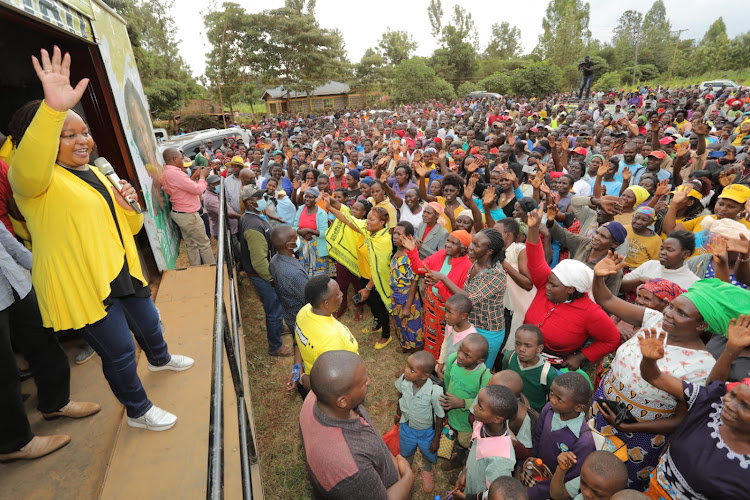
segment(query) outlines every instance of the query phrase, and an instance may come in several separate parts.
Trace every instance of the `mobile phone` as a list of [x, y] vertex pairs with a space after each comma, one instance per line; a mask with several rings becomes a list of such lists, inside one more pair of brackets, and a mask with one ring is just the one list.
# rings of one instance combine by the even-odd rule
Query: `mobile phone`
[[522, 166], [522, 172], [533, 175], [536, 175], [537, 171], [537, 167], [534, 165], [527, 165], [529, 164]]
[[352, 301], [355, 306], [359, 305], [362, 301], [362, 297], [361, 293], [358, 293], [354, 295], [353, 294]]
[[488, 153], [486, 156], [491, 160], [496, 160], [498, 156], [497, 154]]

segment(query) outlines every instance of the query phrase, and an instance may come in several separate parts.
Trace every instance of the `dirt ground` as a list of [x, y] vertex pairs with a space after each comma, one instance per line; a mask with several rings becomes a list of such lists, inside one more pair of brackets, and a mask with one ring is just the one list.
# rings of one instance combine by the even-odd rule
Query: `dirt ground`
[[[306, 472], [298, 425], [298, 417], [302, 400], [297, 391], [289, 392], [285, 391], [285, 384], [292, 367], [291, 358], [275, 358], [268, 356], [263, 309], [249, 279], [242, 279], [239, 286], [242, 320], [246, 343], [249, 379], [251, 386], [252, 396], [265, 495], [269, 500], [305, 499], [310, 498], [310, 486]], [[365, 361], [371, 384], [364, 404], [381, 435], [393, 428], [395, 411], [398, 394], [393, 384], [406, 365], [406, 355], [397, 351], [398, 345], [396, 339], [385, 349], [377, 351], [373, 347], [380, 334], [363, 334], [361, 330], [372, 323], [371, 314], [366, 306], [363, 321], [355, 322], [350, 290], [349, 303], [350, 309], [340, 320], [349, 327], [359, 343], [359, 352]], [[447, 475], [456, 473], [443, 473], [439, 468], [442, 458], [434, 468], [436, 487], [433, 493], [428, 494], [421, 490], [422, 459], [418, 452], [414, 466], [416, 479], [412, 491], [411, 499], [420, 500], [434, 499], [435, 495], [444, 496], [450, 490]], [[284, 344], [291, 345], [291, 336], [284, 335]]]

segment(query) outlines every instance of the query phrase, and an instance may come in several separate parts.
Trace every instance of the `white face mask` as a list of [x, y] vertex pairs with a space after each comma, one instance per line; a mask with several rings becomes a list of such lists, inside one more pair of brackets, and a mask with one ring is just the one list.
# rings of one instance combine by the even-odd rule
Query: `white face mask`
[[257, 202], [257, 211], [261, 213], [264, 211], [267, 206], [267, 202], [264, 198], [260, 198]]

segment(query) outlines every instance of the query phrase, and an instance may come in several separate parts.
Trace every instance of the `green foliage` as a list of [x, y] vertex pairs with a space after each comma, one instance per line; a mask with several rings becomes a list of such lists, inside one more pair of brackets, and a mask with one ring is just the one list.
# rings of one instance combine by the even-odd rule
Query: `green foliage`
[[562, 67], [572, 64], [577, 63], [582, 56], [591, 38], [591, 33], [589, 29], [589, 4], [579, 0], [550, 0], [542, 22], [543, 32], [539, 38], [539, 42], [535, 50], [538, 55], [558, 67]]
[[[655, 78], [659, 75], [659, 71], [657, 67], [652, 64], [638, 64], [636, 72], [636, 83], [651, 80]], [[621, 73], [621, 84], [631, 84], [633, 77], [633, 65], [624, 68]]]
[[473, 45], [466, 41], [466, 35], [460, 30], [451, 24], [443, 28], [442, 46], [434, 51], [429, 63], [438, 75], [452, 83], [457, 87], [462, 82], [473, 79], [478, 67], [477, 53]]
[[395, 31], [388, 29], [381, 37], [378, 46], [383, 56], [389, 64], [396, 65], [409, 58], [411, 53], [417, 48], [417, 43], [407, 31]]
[[393, 81], [393, 91], [390, 97], [392, 102], [397, 103], [419, 102], [431, 99], [452, 99], [457, 96], [452, 85], [436, 75], [434, 69], [429, 66], [424, 58], [414, 57], [400, 63], [395, 69]]
[[511, 91], [511, 77], [505, 73], [497, 72], [479, 81], [477, 85], [482, 90], [489, 92], [497, 93], [505, 95]]
[[598, 56], [590, 56], [590, 60], [594, 63], [594, 82], [602, 75], [608, 72], [610, 67], [609, 62], [605, 58]]
[[561, 79], [561, 72], [559, 68], [547, 62], [540, 62], [529, 65], [525, 68], [518, 70], [513, 76], [511, 80], [512, 91], [519, 95], [534, 97], [543, 97], [559, 90], [559, 83]]
[[442, 29], [442, 21], [443, 13], [442, 4], [441, 0], [430, 0], [427, 11], [430, 24], [431, 28], [431, 33], [433, 37], [437, 37], [441, 33]]
[[485, 51], [486, 56], [501, 59], [512, 59], [520, 56], [521, 46], [520, 41], [521, 35], [520, 30], [515, 26], [511, 26], [508, 22], [504, 21], [499, 24], [495, 23], [492, 26], [492, 37]]
[[480, 60], [478, 74], [480, 78], [485, 78], [499, 72], [505, 74], [506, 76], [510, 76], [518, 69], [526, 67], [532, 62], [535, 62], [527, 59], [518, 59], [504, 60], [492, 57], [494, 58], [485, 58]]
[[607, 72], [601, 75], [593, 85], [593, 89], [597, 91], [602, 91], [607, 92], [614, 88], [618, 90], [621, 86], [621, 81], [622, 75], [617, 71], [613, 71], [611, 72]]
[[223, 124], [216, 117], [209, 115], [187, 115], [180, 117], [180, 126], [186, 130], [201, 130], [211, 128], [223, 127]]
[[456, 92], [459, 97], [462, 97], [472, 92], [480, 90], [484, 90], [480, 84], [467, 81], [460, 84], [456, 91]]
[[188, 99], [200, 96], [203, 91], [194, 79], [186, 62], [179, 54], [178, 41], [174, 35], [176, 28], [172, 15], [175, 0], [155, 0], [148, 2], [141, 0], [108, 0], [107, 4], [123, 17], [127, 24], [127, 31], [133, 50], [136, 63], [152, 115], [168, 118]]

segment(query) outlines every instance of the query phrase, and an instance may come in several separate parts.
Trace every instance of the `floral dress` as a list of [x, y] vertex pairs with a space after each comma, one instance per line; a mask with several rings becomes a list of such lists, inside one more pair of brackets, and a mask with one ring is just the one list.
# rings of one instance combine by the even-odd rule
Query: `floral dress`
[[[640, 370], [641, 354], [638, 334], [618, 347], [609, 371], [605, 374], [594, 397], [594, 401], [601, 398], [613, 401], [621, 401], [626, 403], [632, 415], [639, 421], [651, 421], [672, 416], [675, 412], [676, 402], [671, 395], [652, 386], [642, 378]], [[628, 460], [626, 464], [629, 476], [629, 487], [643, 491], [648, 483], [650, 474], [656, 466], [669, 436], [660, 434], [644, 433], [623, 433], [610, 426], [598, 410], [598, 406], [594, 404], [595, 428], [606, 435], [615, 434], [628, 446]], [[661, 370], [685, 381], [703, 385], [715, 363], [713, 356], [707, 351], [702, 351], [667, 345], [665, 351], [665, 356], [657, 362]], [[642, 324], [643, 329], [655, 327], [660, 330], [663, 316], [660, 312], [646, 308]]]
[[409, 311], [406, 317], [403, 316], [403, 309], [408, 299], [410, 288], [416, 277], [412, 270], [408, 256], [404, 255], [392, 258], [391, 267], [390, 281], [392, 293], [391, 299], [395, 328], [402, 347], [408, 349], [422, 348], [424, 341], [421, 316], [422, 307], [419, 295], [415, 294]]

